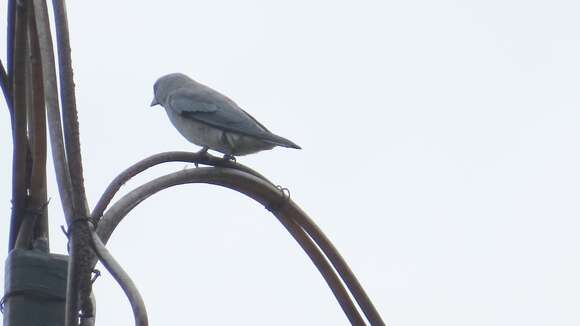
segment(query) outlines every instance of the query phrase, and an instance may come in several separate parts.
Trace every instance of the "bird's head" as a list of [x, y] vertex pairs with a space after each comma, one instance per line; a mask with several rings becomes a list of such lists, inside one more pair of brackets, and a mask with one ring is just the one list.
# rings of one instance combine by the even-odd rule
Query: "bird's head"
[[180, 88], [189, 83], [194, 82], [189, 77], [183, 74], [179, 73], [173, 73], [161, 77], [155, 82], [154, 87], [154, 97], [150, 105], [152, 107], [158, 105], [164, 106], [168, 97], [171, 93], [173, 91]]

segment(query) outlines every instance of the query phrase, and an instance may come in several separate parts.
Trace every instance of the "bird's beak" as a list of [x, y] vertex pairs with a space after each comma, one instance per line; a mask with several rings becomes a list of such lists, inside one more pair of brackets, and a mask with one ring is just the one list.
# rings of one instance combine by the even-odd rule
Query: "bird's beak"
[[159, 103], [156, 98], [154, 98], [151, 103], [150, 106], [152, 107], [159, 104]]

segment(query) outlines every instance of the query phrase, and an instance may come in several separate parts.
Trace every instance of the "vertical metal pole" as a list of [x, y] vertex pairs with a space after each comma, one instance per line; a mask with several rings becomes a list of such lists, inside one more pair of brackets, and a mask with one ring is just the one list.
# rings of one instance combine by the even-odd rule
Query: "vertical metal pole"
[[8, 256], [5, 266], [5, 293], [2, 304], [4, 315], [3, 326], [60, 326], [64, 325], [68, 260], [67, 256], [52, 254], [36, 250], [27, 250], [15, 249]]

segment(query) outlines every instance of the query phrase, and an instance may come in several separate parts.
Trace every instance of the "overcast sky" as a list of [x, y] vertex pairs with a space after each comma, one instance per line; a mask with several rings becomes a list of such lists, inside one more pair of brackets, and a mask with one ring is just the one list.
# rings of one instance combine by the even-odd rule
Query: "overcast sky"
[[[69, 1], [68, 9], [87, 194], [92, 207], [110, 180], [129, 165], [152, 154], [172, 150], [198, 151], [175, 131], [161, 108], [150, 108], [153, 82], [163, 74], [179, 71], [228, 95], [275, 133], [297, 142], [304, 150], [277, 149], [238, 159], [291, 191], [292, 198], [308, 212], [335, 243], [390, 326], [580, 325], [580, 69], [580, 5], [579, 1], [453, 0], [369, 1]], [[114, 233], [108, 247], [137, 283], [147, 304], [151, 325], [348, 325], [347, 319], [311, 262], [278, 222], [262, 206], [232, 191], [208, 185], [186, 185], [163, 192], [138, 205]], [[129, 303], [107, 272], [95, 283], [99, 325], [132, 325]], [[2, 101], [0, 145], [6, 157], [0, 161], [1, 234], [0, 250], [6, 252], [10, 202], [11, 140], [7, 109]], [[49, 187], [52, 251], [66, 253], [66, 240], [59, 227], [64, 221], [50, 164]], [[161, 174], [183, 169], [187, 164], [170, 164], [145, 174], [123, 187], [125, 192]]]

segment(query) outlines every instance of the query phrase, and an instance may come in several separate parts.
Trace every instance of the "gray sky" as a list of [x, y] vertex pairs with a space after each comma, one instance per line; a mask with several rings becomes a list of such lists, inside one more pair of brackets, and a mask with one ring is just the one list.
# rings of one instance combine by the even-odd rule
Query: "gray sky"
[[[175, 131], [161, 108], [149, 108], [153, 82], [163, 74], [179, 71], [224, 93], [273, 131], [302, 145], [303, 151], [278, 149], [238, 159], [291, 190], [292, 198], [315, 219], [343, 254], [390, 326], [453, 325], [579, 325], [580, 296], [580, 205], [580, 4], [576, 1], [256, 1], [208, 1], [68, 1], [87, 195], [92, 206], [111, 179], [132, 163], [154, 153], [172, 150], [198, 151]], [[347, 321], [331, 293], [307, 257], [266, 209], [239, 194], [213, 186], [191, 184], [160, 193], [137, 207], [114, 233], [108, 247], [137, 283], [145, 299], [152, 325], [193, 324], [231, 325], [348, 325]], [[95, 283], [99, 325], [131, 325], [131, 309], [118, 286], [106, 274]], [[50, 165], [52, 249], [62, 254], [67, 244], [58, 226], [64, 223]], [[0, 233], [7, 235], [10, 192], [10, 158], [0, 161], [4, 219], [0, 219]], [[183, 163], [152, 170], [124, 187], [124, 192], [160, 174], [185, 168]], [[2, 101], [0, 147], [12, 152], [8, 116]], [[0, 249], [6, 251], [6, 238]]]

